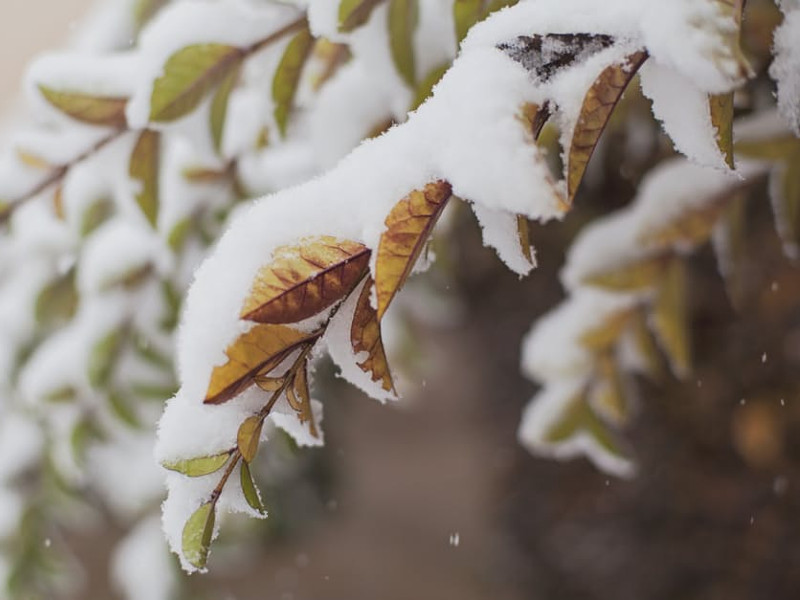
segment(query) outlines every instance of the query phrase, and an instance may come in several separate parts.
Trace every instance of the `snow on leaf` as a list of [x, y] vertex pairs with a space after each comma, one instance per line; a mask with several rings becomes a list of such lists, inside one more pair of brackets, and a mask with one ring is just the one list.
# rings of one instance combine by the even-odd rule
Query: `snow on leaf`
[[170, 122], [185, 116], [194, 110], [211, 90], [224, 81], [232, 71], [237, 70], [244, 57], [244, 50], [228, 45], [211, 43], [186, 46], [175, 53], [169, 58], [164, 68], [164, 73], [154, 82], [150, 105], [150, 120], [157, 122]]
[[684, 248], [691, 248], [704, 243], [709, 239], [714, 228], [727, 207], [732, 195], [733, 191], [726, 191], [710, 201], [700, 205], [685, 210], [674, 219], [659, 224], [644, 231], [639, 238], [645, 245], [662, 247], [667, 246], [674, 246]]
[[373, 280], [369, 278], [362, 289], [357, 302], [350, 331], [351, 343], [355, 353], [367, 352], [367, 357], [357, 365], [365, 372], [371, 374], [373, 382], [380, 381], [385, 391], [395, 393], [394, 385], [381, 335], [380, 322], [376, 311], [370, 303], [370, 297], [373, 284]]
[[275, 250], [272, 261], [260, 269], [241, 311], [241, 318], [257, 322], [277, 324], [298, 322], [315, 315], [343, 299], [354, 287], [367, 271], [371, 251], [362, 244], [329, 236], [302, 239], [297, 245], [281, 247]]
[[157, 223], [159, 208], [159, 178], [161, 133], [150, 130], [144, 130], [137, 139], [130, 158], [129, 169], [129, 176], [139, 182], [140, 190], [136, 195], [136, 201], [149, 223], [155, 227]]
[[609, 35], [581, 33], [570, 33], [527, 36], [520, 36], [514, 42], [500, 44], [498, 47], [520, 64], [540, 81], [546, 82], [562, 70], [576, 63], [580, 63], [598, 52], [612, 45], [614, 40]]
[[297, 91], [303, 69], [313, 47], [314, 39], [307, 24], [289, 41], [273, 77], [272, 88], [272, 97], [275, 103], [274, 116], [281, 135], [285, 136], [289, 118]]
[[600, 287], [615, 291], [635, 291], [654, 287], [661, 277], [668, 263], [664, 256], [657, 256], [625, 265], [606, 271], [589, 275], [583, 280], [583, 284]]
[[374, 8], [384, 0], [341, 0], [338, 13], [338, 27], [340, 32], [349, 32], [367, 22]]
[[226, 452], [217, 455], [200, 457], [167, 462], [162, 463], [163, 467], [169, 470], [177, 472], [190, 477], [199, 477], [211, 474], [220, 470], [228, 461], [230, 457], [230, 453]]
[[630, 323], [632, 312], [628, 310], [623, 310], [609, 316], [602, 325], [587, 331], [580, 336], [580, 343], [589, 350], [593, 352], [599, 353], [607, 351], [618, 341], [623, 332]]
[[710, 96], [709, 101], [709, 106], [712, 125], [715, 129], [717, 134], [717, 144], [729, 168], [734, 169], [733, 134], [733, 119], [734, 113], [733, 92], [723, 94]]
[[247, 462], [242, 462], [240, 468], [240, 483], [243, 494], [249, 506], [262, 515], [266, 515], [266, 510], [261, 500], [260, 494], [253, 479], [249, 466]]
[[377, 308], [378, 320], [382, 318], [394, 296], [403, 285], [411, 271], [438, 219], [441, 215], [452, 193], [451, 185], [443, 180], [428, 184], [423, 190], [415, 190], [395, 205], [385, 220], [386, 230], [381, 236], [377, 255], [375, 271], [375, 281], [378, 304]]
[[535, 263], [530, 236], [530, 227], [528, 219], [523, 215], [519, 215], [516, 217], [517, 221], [517, 235], [521, 251], [523, 255], [530, 265], [534, 266]]
[[687, 296], [686, 269], [682, 260], [674, 259], [667, 263], [667, 268], [652, 308], [651, 323], [661, 347], [669, 358], [672, 369], [676, 376], [685, 378], [691, 367], [691, 351], [689, 335]]
[[624, 62], [606, 67], [595, 80], [584, 98], [577, 123], [574, 130], [568, 155], [567, 172], [568, 201], [571, 205], [588, 163], [616, 105], [633, 77], [647, 57], [647, 52], [639, 51], [628, 56]]
[[318, 333], [305, 333], [282, 325], [262, 324], [254, 327], [237, 338], [226, 350], [228, 361], [224, 364], [214, 368], [204, 403], [209, 404], [221, 404], [230, 400], [255, 383], [256, 376], [262, 371], [266, 372], [275, 367], [292, 352], [305, 343], [309, 343], [318, 338]]
[[286, 390], [287, 399], [290, 405], [297, 413], [298, 418], [301, 425], [308, 423], [309, 434], [315, 439], [319, 439], [319, 434], [313, 413], [308, 382], [307, 363], [304, 363], [298, 370], [291, 385]]
[[237, 445], [240, 453], [243, 459], [246, 463], [251, 463], [256, 456], [259, 446], [263, 423], [263, 419], [257, 415], [249, 417], [242, 422], [237, 433]]
[[211, 104], [209, 116], [209, 123], [214, 149], [219, 153], [221, 150], [224, 130], [230, 95], [238, 80], [241, 70], [239, 64], [231, 70], [222, 82], [213, 97]]
[[121, 97], [110, 97], [96, 96], [78, 92], [67, 92], [55, 90], [47, 86], [39, 85], [39, 89], [43, 96], [50, 104], [73, 119], [92, 125], [124, 128], [127, 124], [125, 113], [126, 106], [128, 99]]
[[57, 277], [46, 285], [37, 296], [34, 307], [34, 313], [37, 323], [46, 325], [66, 322], [74, 316], [77, 308], [79, 299], [75, 281], [75, 269], [71, 269], [64, 274]]
[[101, 387], [106, 385], [110, 378], [124, 339], [123, 330], [114, 330], [98, 340], [91, 349], [88, 364], [88, 377], [90, 384], [94, 387]]
[[214, 531], [215, 517], [215, 503], [208, 502], [201, 505], [190, 517], [183, 528], [182, 537], [182, 553], [187, 562], [198, 569], [203, 569], [206, 564]]
[[419, 14], [418, 0], [389, 0], [388, 23], [389, 36], [391, 55], [397, 71], [409, 87], [416, 88], [416, 65], [413, 41], [416, 28], [418, 24]]

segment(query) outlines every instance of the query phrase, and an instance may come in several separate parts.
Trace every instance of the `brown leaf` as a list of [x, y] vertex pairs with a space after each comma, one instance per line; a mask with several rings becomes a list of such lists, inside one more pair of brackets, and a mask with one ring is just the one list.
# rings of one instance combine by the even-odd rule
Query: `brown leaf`
[[304, 344], [314, 342], [319, 336], [319, 332], [305, 333], [284, 326], [265, 324], [256, 326], [240, 336], [226, 350], [228, 361], [223, 365], [214, 368], [204, 404], [222, 404], [232, 399], [253, 384], [258, 374], [265, 374], [277, 366], [290, 354]]
[[523, 256], [525, 257], [529, 264], [533, 265], [535, 264], [531, 241], [530, 240], [530, 227], [527, 217], [523, 215], [517, 215], [517, 234]]
[[571, 204], [599, 139], [613, 111], [627, 86], [647, 57], [647, 52], [639, 51], [628, 56], [623, 63], [611, 65], [604, 69], [592, 85], [584, 98], [579, 117], [572, 138], [567, 161], [567, 200]]
[[395, 205], [385, 221], [386, 229], [380, 240], [376, 265], [376, 287], [378, 303], [378, 319], [382, 318], [394, 296], [404, 283], [411, 271], [431, 232], [452, 194], [452, 188], [445, 180], [426, 185], [423, 191], [415, 190]]
[[381, 381], [383, 389], [394, 394], [395, 390], [393, 381], [382, 340], [380, 325], [377, 313], [370, 303], [370, 298], [373, 282], [370, 277], [363, 287], [356, 306], [351, 327], [351, 339], [352, 347], [355, 353], [367, 352], [367, 357], [358, 365], [365, 373], [370, 373], [373, 381]]
[[292, 386], [287, 388], [287, 399], [290, 405], [298, 414], [298, 418], [301, 424], [309, 423], [309, 433], [313, 437], [318, 439], [319, 435], [312, 410], [310, 394], [308, 383], [307, 364], [306, 362], [298, 370], [294, 378]]
[[370, 250], [360, 243], [339, 239], [329, 236], [302, 239], [297, 245], [279, 247], [275, 250], [272, 261], [259, 271], [241, 312], [241, 318], [262, 323], [280, 324], [297, 322], [315, 315], [341, 300], [352, 290], [368, 269]]

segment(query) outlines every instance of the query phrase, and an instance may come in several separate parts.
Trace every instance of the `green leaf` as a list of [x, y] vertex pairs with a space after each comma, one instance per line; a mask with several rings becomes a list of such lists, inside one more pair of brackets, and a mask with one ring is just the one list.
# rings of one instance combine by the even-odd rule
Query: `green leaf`
[[575, 436], [583, 433], [590, 436], [603, 450], [615, 457], [626, 458], [626, 454], [617, 436], [593, 411], [588, 403], [584, 391], [569, 401], [560, 417], [553, 423], [544, 434], [544, 441], [554, 444], [566, 442]]
[[96, 342], [91, 350], [89, 358], [88, 373], [89, 381], [93, 387], [102, 387], [107, 384], [111, 376], [118, 355], [121, 348], [123, 338], [123, 334], [121, 330], [114, 330]]
[[453, 13], [456, 35], [456, 39], [459, 43], [463, 40], [470, 28], [484, 16], [484, 0], [455, 0], [453, 7]]
[[113, 414], [123, 423], [134, 429], [140, 428], [141, 424], [138, 417], [131, 407], [127, 399], [117, 392], [113, 391], [108, 394], [108, 400], [109, 406]]
[[140, 29], [149, 22], [156, 13], [170, 1], [168, 0], [136, 0], [133, 7], [134, 22], [137, 28]]
[[160, 156], [160, 133], [150, 130], [144, 130], [139, 136], [131, 155], [129, 166], [129, 176], [140, 183], [141, 188], [136, 197], [137, 203], [152, 226], [156, 227], [159, 209], [159, 178]]
[[273, 78], [272, 89], [272, 97], [275, 104], [274, 116], [281, 135], [285, 136], [289, 118], [303, 69], [314, 43], [314, 38], [306, 24], [288, 43]]
[[489, 5], [488, 12], [492, 13], [501, 9], [507, 7], [513, 6], [517, 4], [519, 0], [491, 0]]
[[38, 85], [39, 89], [45, 99], [53, 106], [73, 119], [92, 125], [123, 128], [127, 124], [125, 113], [127, 98], [97, 96], [76, 92], [68, 92], [58, 91], [43, 85]]
[[413, 42], [414, 32], [418, 24], [418, 0], [390, 0], [388, 16], [388, 25], [391, 54], [397, 71], [412, 90], [416, 87], [416, 69]]
[[712, 124], [716, 131], [716, 139], [718, 147], [725, 158], [725, 161], [729, 168], [734, 169], [733, 126], [734, 107], [733, 98], [733, 92], [723, 94], [709, 96], [709, 107]]
[[417, 88], [411, 108], [412, 111], [415, 110], [425, 102], [431, 95], [434, 87], [441, 79], [449, 68], [450, 64], [445, 64], [431, 70], [422, 81]]
[[85, 210], [81, 220], [80, 235], [84, 238], [89, 235], [109, 218], [113, 214], [114, 210], [113, 204], [110, 200], [103, 198], [94, 202]]
[[684, 377], [688, 374], [691, 367], [691, 350], [689, 334], [687, 295], [686, 268], [682, 261], [676, 258], [669, 262], [652, 309], [651, 322], [657, 338], [662, 348], [668, 357], [673, 371], [677, 377]]
[[71, 268], [68, 272], [52, 281], [44, 287], [37, 297], [35, 305], [35, 317], [38, 324], [43, 325], [51, 325], [66, 322], [74, 316], [78, 303], [78, 294], [75, 284], [75, 270]]
[[206, 565], [214, 530], [215, 518], [215, 503], [208, 502], [200, 506], [187, 521], [182, 532], [182, 552], [187, 562], [199, 569], [203, 569]]
[[257, 415], [247, 418], [240, 426], [237, 435], [237, 440], [238, 448], [245, 462], [250, 463], [255, 457], [258, 450], [263, 423], [263, 419]]
[[219, 153], [221, 149], [222, 142], [230, 95], [236, 84], [239, 78], [241, 69], [238, 64], [222, 82], [213, 97], [210, 110], [210, 127], [212, 140], [215, 150]]
[[339, 31], [344, 32], [349, 32], [367, 22], [373, 10], [382, 0], [341, 0], [338, 13]]
[[155, 81], [151, 98], [150, 120], [157, 122], [170, 122], [185, 116], [193, 111], [211, 90], [224, 81], [232, 71], [237, 70], [245, 55], [242, 49], [228, 45], [211, 43], [191, 45], [183, 48], [172, 55], [168, 60], [164, 68], [164, 73]]
[[231, 455], [229, 451], [220, 454], [176, 461], [162, 463], [163, 467], [169, 470], [177, 472], [190, 477], [199, 477], [211, 474], [220, 470], [228, 461]]
[[246, 500], [251, 507], [262, 515], [266, 513], [266, 510], [261, 500], [260, 494], [254, 482], [248, 463], [243, 461], [240, 468], [240, 481], [243, 494]]

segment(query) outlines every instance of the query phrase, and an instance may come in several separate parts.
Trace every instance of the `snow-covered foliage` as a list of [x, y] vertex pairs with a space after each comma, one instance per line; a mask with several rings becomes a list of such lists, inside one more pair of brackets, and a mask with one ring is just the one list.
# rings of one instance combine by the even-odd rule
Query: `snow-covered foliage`
[[[37, 499], [30, 510], [50, 511], [46, 492], [17, 489], [19, 471], [36, 471], [40, 487], [56, 483], [68, 493], [90, 490], [133, 528], [116, 554], [114, 576], [129, 598], [169, 597], [174, 585], [153, 531], [152, 512], [167, 482], [162, 529], [186, 571], [203, 570], [222, 515], [237, 512], [266, 516], [251, 470], [261, 444], [283, 429], [302, 446], [323, 444], [322, 403], [311, 397], [314, 358], [327, 351], [348, 380], [381, 402], [397, 396], [381, 325], [408, 276], [427, 267], [423, 249], [446, 205], [463, 200], [475, 211], [485, 241], [514, 272], [524, 276], [535, 266], [527, 222], [565, 218], [603, 131], [628, 85], [640, 85], [676, 150], [687, 157], [659, 166], [643, 184], [635, 205], [590, 227], [573, 248], [562, 278], [572, 298], [534, 328], [524, 350], [524, 369], [545, 386], [524, 416], [520, 437], [532, 450], [564, 457], [586, 452], [604, 469], [629, 475], [633, 466], [610, 428], [629, 418], [621, 368], [647, 370], [658, 337], [677, 376], [689, 370], [680, 259], [709, 236], [735, 191], [771, 172], [784, 243], [794, 247], [796, 198], [785, 199], [788, 154], [771, 154], [777, 138], [795, 140], [775, 121], [742, 127], [741, 152], [749, 158], [734, 164], [733, 97], [753, 73], [739, 46], [742, 3], [719, 0], [385, 0], [109, 0], [68, 52], [43, 57], [30, 67], [26, 81], [32, 124], [9, 134], [0, 166], [0, 215], [6, 230], [0, 240], [0, 367], [4, 422], [29, 433], [0, 474], [0, 497], [8, 507], [0, 536], [25, 516], [21, 493]], [[779, 109], [798, 128], [798, 10], [785, 1], [786, 19], [775, 38]], [[562, 170], [536, 141], [546, 123], [558, 128]], [[36, 563], [27, 555], [8, 569], [10, 586], [20, 586]], [[143, 556], [160, 581], [147, 583], [122, 565]], [[725, 232], [713, 230], [715, 241], [725, 257]]]

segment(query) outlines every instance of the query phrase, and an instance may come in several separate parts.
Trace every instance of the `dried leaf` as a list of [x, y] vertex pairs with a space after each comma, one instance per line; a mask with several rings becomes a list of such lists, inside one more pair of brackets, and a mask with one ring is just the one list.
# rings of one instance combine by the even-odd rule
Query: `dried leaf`
[[362, 278], [368, 267], [370, 250], [362, 244], [327, 236], [302, 239], [298, 245], [280, 247], [275, 250], [272, 261], [259, 271], [241, 312], [241, 318], [257, 322], [278, 324], [298, 322], [317, 314], [344, 298]]
[[57, 185], [54, 191], [53, 198], [53, 207], [54, 213], [57, 219], [61, 221], [65, 221], [66, 217], [64, 205], [64, 185]]
[[354, 313], [350, 334], [353, 351], [357, 354], [363, 352], [367, 353], [366, 357], [358, 366], [365, 372], [371, 374], [372, 381], [382, 381], [382, 387], [385, 391], [395, 393], [394, 384], [382, 340], [380, 324], [377, 313], [370, 303], [370, 297], [373, 284], [373, 280], [369, 278], [362, 289]]
[[573, 133], [567, 160], [567, 202], [572, 203], [589, 161], [614, 109], [631, 80], [647, 57], [647, 52], [639, 51], [628, 56], [622, 63], [610, 65], [601, 72], [588, 91], [583, 101], [578, 119]]
[[228, 74], [223, 80], [212, 99], [209, 116], [209, 122], [213, 146], [218, 154], [221, 150], [224, 130], [227, 114], [230, 96], [240, 76], [241, 67], [237, 64]]
[[716, 139], [718, 147], [725, 158], [726, 163], [730, 169], [735, 169], [734, 158], [733, 136], [734, 96], [733, 92], [723, 94], [709, 96], [709, 107], [712, 125], [716, 131]]
[[252, 462], [258, 451], [263, 424], [263, 419], [257, 415], [253, 415], [242, 422], [238, 430], [237, 437], [237, 443], [239, 451], [244, 461], [248, 463]]
[[136, 195], [136, 201], [145, 216], [152, 226], [156, 227], [159, 209], [159, 179], [160, 157], [161, 133], [150, 130], [144, 130], [139, 136], [132, 152], [129, 165], [129, 174], [131, 178], [139, 182], [140, 190]]
[[298, 370], [294, 378], [292, 386], [287, 388], [287, 399], [291, 407], [298, 413], [298, 417], [301, 424], [309, 423], [309, 432], [312, 437], [318, 438], [319, 436], [312, 409], [310, 394], [308, 383], [307, 363], [304, 363], [302, 367]]
[[242, 462], [240, 468], [240, 483], [243, 494], [249, 506], [262, 515], [266, 514], [266, 510], [261, 500], [260, 494], [253, 479], [249, 466], [247, 462]]
[[285, 378], [277, 378], [264, 376], [256, 377], [255, 382], [258, 387], [264, 391], [271, 392], [277, 391], [283, 387], [285, 383]]
[[184, 47], [172, 55], [165, 65], [163, 74], [154, 83], [151, 99], [150, 121], [159, 122], [170, 122], [185, 116], [194, 110], [211, 90], [221, 83], [239, 68], [245, 54], [242, 49], [224, 44], [197, 44]]
[[636, 291], [654, 287], [657, 285], [668, 263], [667, 257], [663, 255], [653, 257], [624, 265], [615, 269], [590, 275], [584, 278], [583, 282], [587, 285], [600, 287], [615, 291]]
[[433, 68], [420, 83], [416, 90], [414, 99], [410, 109], [411, 111], [415, 110], [425, 102], [431, 95], [435, 86], [442, 78], [449, 68], [451, 64], [446, 64]]
[[672, 369], [676, 376], [682, 378], [689, 374], [691, 366], [691, 353], [688, 317], [686, 271], [685, 266], [680, 259], [673, 259], [668, 265], [652, 309], [651, 320], [652, 326], [661, 347], [669, 358]]
[[438, 219], [441, 215], [452, 193], [451, 185], [443, 180], [426, 185], [422, 191], [415, 190], [395, 205], [385, 221], [386, 230], [381, 237], [378, 250], [375, 279], [378, 304], [378, 318], [381, 319], [398, 290], [402, 287], [411, 271]]
[[340, 0], [338, 15], [339, 31], [344, 32], [349, 32], [367, 22], [373, 10], [382, 0]]
[[199, 569], [203, 569], [206, 564], [214, 531], [215, 519], [215, 503], [209, 502], [200, 506], [187, 521], [182, 532], [182, 553], [188, 563]]
[[272, 97], [275, 105], [274, 114], [277, 125], [282, 136], [286, 135], [289, 116], [291, 112], [303, 69], [313, 47], [314, 39], [307, 24], [289, 42], [284, 52], [273, 78], [272, 87]]
[[280, 325], [262, 324], [254, 327], [240, 336], [226, 350], [228, 361], [223, 365], [214, 368], [204, 404], [221, 404], [230, 400], [255, 383], [256, 376], [261, 372], [266, 373], [280, 364], [286, 357], [305, 343], [310, 343], [317, 339], [320, 334], [302, 332]]
[[413, 43], [414, 33], [418, 24], [419, 14], [418, 0], [389, 0], [388, 25], [391, 54], [396, 70], [411, 89], [416, 88], [416, 70], [415, 53]]
[[498, 48], [503, 51], [514, 60], [518, 62], [539, 80], [545, 82], [562, 70], [576, 63], [581, 63], [598, 52], [614, 44], [614, 38], [608, 35], [580, 33], [574, 34], [569, 33], [527, 36], [519, 36], [514, 42], [498, 44]]
[[231, 455], [230, 451], [211, 456], [207, 456], [162, 463], [163, 467], [169, 470], [177, 472], [190, 477], [200, 477], [214, 473], [220, 470], [228, 461]]
[[521, 252], [530, 265], [535, 265], [534, 256], [530, 239], [530, 226], [527, 217], [523, 215], [517, 215], [517, 235], [520, 245]]
[[121, 97], [111, 97], [97, 96], [76, 92], [70, 92], [58, 91], [43, 85], [39, 85], [39, 90], [47, 101], [53, 106], [75, 120], [91, 125], [124, 128], [127, 124], [125, 110], [128, 99]]

